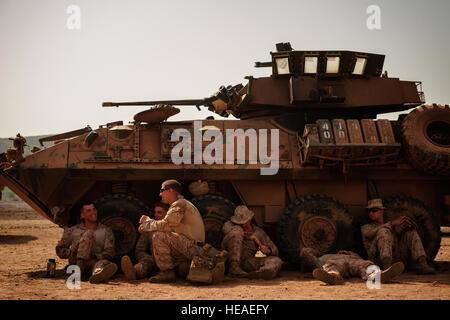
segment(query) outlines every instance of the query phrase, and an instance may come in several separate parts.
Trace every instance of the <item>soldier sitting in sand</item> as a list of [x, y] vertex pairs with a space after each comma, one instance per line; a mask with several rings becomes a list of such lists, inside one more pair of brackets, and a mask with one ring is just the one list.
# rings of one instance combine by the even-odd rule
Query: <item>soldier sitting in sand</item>
[[111, 229], [107, 226], [102, 224], [97, 221], [98, 214], [94, 204], [89, 202], [82, 205], [81, 214], [82, 222], [70, 228], [65, 228], [62, 238], [58, 243], [56, 247], [57, 256], [63, 259], [68, 259], [70, 265], [79, 265], [83, 280], [85, 276], [89, 276], [89, 282], [94, 283], [99, 283], [110, 279], [116, 272], [118, 268], [116, 264], [111, 262], [115, 253], [115, 248], [114, 235]]
[[[222, 242], [222, 248], [228, 251], [230, 263], [229, 272], [232, 276], [269, 279], [275, 278], [280, 270], [283, 262], [278, 256], [278, 250], [276, 246], [265, 232], [254, 224], [252, 224], [252, 220], [254, 213], [242, 204], [241, 206], [236, 207], [234, 214], [229, 221], [224, 224], [222, 229], [224, 234], [224, 238]], [[262, 257], [255, 256], [258, 252]]]
[[392, 221], [384, 222], [384, 207], [381, 199], [373, 199], [368, 202], [367, 210], [371, 222], [361, 227], [363, 242], [368, 254], [368, 258], [376, 263], [380, 263], [384, 270], [389, 268], [394, 261], [402, 261], [408, 268], [410, 257], [418, 274], [431, 274], [435, 273], [435, 269], [428, 265], [426, 261], [426, 254], [421, 240], [415, 228], [415, 223], [408, 216], [401, 216]]

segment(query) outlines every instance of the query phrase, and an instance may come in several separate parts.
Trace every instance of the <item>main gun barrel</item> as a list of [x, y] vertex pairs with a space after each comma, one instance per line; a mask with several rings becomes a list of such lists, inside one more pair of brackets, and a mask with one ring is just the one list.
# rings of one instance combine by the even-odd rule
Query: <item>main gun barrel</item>
[[131, 102], [103, 102], [102, 106], [104, 107], [108, 107], [131, 106], [150, 106], [160, 104], [174, 105], [185, 106], [189, 105], [196, 106], [205, 105], [209, 105], [210, 101], [210, 99], [186, 99], [184, 100], [163, 100], [153, 101]]

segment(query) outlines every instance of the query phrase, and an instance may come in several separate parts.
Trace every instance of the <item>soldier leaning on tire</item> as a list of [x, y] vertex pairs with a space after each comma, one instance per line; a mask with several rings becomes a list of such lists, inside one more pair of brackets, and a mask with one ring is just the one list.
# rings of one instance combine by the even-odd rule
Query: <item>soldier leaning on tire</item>
[[383, 215], [385, 207], [383, 206], [382, 199], [373, 199], [368, 202], [367, 210], [371, 222], [362, 226], [361, 228], [363, 243], [367, 251], [369, 259], [381, 265], [386, 270], [393, 262], [402, 261], [406, 266], [410, 265], [408, 262], [410, 256], [418, 274], [431, 274], [435, 273], [435, 269], [428, 265], [426, 261], [426, 254], [424, 250], [422, 242], [415, 228], [415, 224], [412, 220], [405, 216], [401, 216], [392, 221], [385, 223]]
[[169, 209], [165, 217], [161, 220], [157, 220], [151, 219], [147, 216], [142, 216], [139, 222], [140, 223], [139, 232], [154, 232], [152, 239], [153, 252], [156, 264], [160, 270], [159, 274], [150, 278], [150, 282], [172, 282], [176, 280], [175, 269], [176, 260], [181, 261], [190, 262], [194, 256], [200, 253], [205, 240], [205, 228], [201, 215], [195, 206], [181, 195], [181, 184], [175, 180], [167, 180], [162, 183], [162, 187], [160, 191], [162, 202], [170, 205]]
[[[374, 273], [379, 271], [373, 271], [371, 275], [366, 272], [368, 267], [375, 264], [372, 261], [363, 259], [357, 254], [351, 251], [342, 250], [337, 252], [336, 254], [321, 254], [318, 250], [311, 248], [301, 248], [300, 257], [302, 260], [302, 264], [307, 270], [312, 271], [313, 277], [316, 279], [331, 285], [335, 285], [344, 284], [344, 278], [357, 277], [361, 277], [361, 279], [366, 280]], [[380, 274], [380, 279], [382, 283], [388, 282], [398, 275], [402, 273], [404, 269], [404, 264], [401, 262], [396, 262]]]
[[[278, 256], [278, 250], [276, 246], [262, 229], [251, 223], [254, 213], [243, 205], [239, 205], [235, 210], [234, 214], [229, 221], [225, 223], [222, 229], [224, 236], [221, 247], [229, 252], [229, 262], [230, 260], [229, 272], [232, 276], [269, 279], [276, 277], [282, 266], [282, 261]], [[263, 253], [264, 257], [256, 257], [255, 254], [259, 251]]]
[[[132, 280], [141, 279], [145, 277], [152, 271], [156, 269], [156, 265], [154, 257], [152, 251], [152, 240], [153, 232], [143, 232], [140, 236], [137, 242], [135, 250], [135, 256], [138, 261], [138, 263], [133, 266], [130, 258], [126, 255], [122, 257], [121, 262], [121, 268], [124, 273], [127, 280]], [[168, 209], [168, 205], [160, 202], [154, 203], [154, 214], [155, 220], [160, 220], [164, 218], [166, 214]]]
[[98, 213], [93, 203], [86, 203], [82, 205], [81, 214], [82, 222], [70, 228], [65, 228], [62, 238], [58, 243], [56, 247], [57, 256], [63, 259], [68, 259], [70, 265], [78, 265], [82, 274], [82, 279], [86, 276], [90, 275], [89, 282], [94, 283], [99, 283], [110, 279], [116, 272], [118, 268], [117, 265], [111, 262], [115, 254], [114, 235], [111, 229], [107, 226], [102, 224], [97, 221]]

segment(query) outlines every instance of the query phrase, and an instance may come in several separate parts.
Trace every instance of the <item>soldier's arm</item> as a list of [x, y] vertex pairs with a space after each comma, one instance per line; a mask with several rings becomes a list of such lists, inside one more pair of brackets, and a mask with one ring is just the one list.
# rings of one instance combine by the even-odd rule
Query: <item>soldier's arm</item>
[[278, 256], [279, 252], [277, 247], [270, 238], [263, 230], [259, 228], [257, 235], [262, 244], [270, 248], [271, 252], [269, 255], [274, 256]]
[[144, 233], [140, 235], [139, 239], [136, 245], [135, 252], [135, 256], [137, 260], [141, 260], [143, 258], [147, 256], [150, 256], [149, 252], [151, 251], [151, 248], [149, 240], [150, 236], [147, 232], [144, 232]]
[[73, 228], [66, 228], [63, 233], [61, 240], [58, 243], [56, 247], [56, 253], [58, 257], [62, 259], [66, 259], [69, 257], [70, 251], [70, 246], [72, 243], [72, 238]]
[[106, 228], [105, 242], [103, 251], [99, 254], [96, 255], [99, 260], [102, 259], [112, 260], [114, 258], [115, 252], [115, 242], [114, 235], [111, 229], [110, 228]]
[[178, 226], [182, 219], [183, 218], [185, 209], [182, 205], [176, 205], [178, 206], [171, 207], [168, 211], [166, 215], [162, 220], [158, 220], [150, 219], [142, 223], [142, 230], [151, 232], [152, 231], [159, 231], [168, 232], [172, 230], [177, 226]]

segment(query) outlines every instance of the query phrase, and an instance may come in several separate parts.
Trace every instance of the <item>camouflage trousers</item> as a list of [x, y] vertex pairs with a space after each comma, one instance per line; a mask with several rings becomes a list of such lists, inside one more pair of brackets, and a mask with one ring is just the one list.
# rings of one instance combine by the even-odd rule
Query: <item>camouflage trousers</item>
[[201, 249], [194, 240], [190, 239], [182, 234], [178, 234], [173, 232], [166, 232], [156, 231], [153, 235], [152, 240], [153, 254], [156, 264], [161, 271], [169, 270], [173, 270], [177, 263], [184, 261], [191, 261], [193, 257], [201, 252]]
[[321, 268], [327, 272], [339, 274], [344, 278], [356, 277], [360, 277], [364, 280], [368, 279], [369, 274], [366, 273], [367, 268], [371, 265], [375, 265], [372, 261], [368, 260], [364, 260], [359, 257], [348, 255], [342, 255], [341, 257], [329, 259]]
[[97, 259], [93, 252], [93, 248], [96, 240], [95, 236], [95, 232], [92, 230], [86, 230], [81, 236], [79, 240], [72, 243], [69, 249], [70, 251], [68, 260], [70, 265], [76, 265], [78, 259], [82, 259], [87, 262], [85, 266], [84, 270], [81, 270], [82, 273], [87, 272], [92, 272], [92, 275], [102, 271], [107, 265], [111, 263], [109, 260], [103, 259]]
[[229, 262], [238, 262], [244, 271], [249, 272], [266, 269], [275, 271], [276, 275], [280, 270], [282, 266], [282, 261], [278, 256], [255, 257], [255, 253], [257, 252], [257, 248], [252, 240], [246, 240], [244, 236], [244, 230], [240, 227], [236, 227], [227, 233], [222, 241], [222, 249], [227, 250], [229, 254]]
[[369, 259], [381, 264], [381, 260], [385, 258], [391, 258], [394, 263], [400, 261], [407, 265], [410, 259], [415, 262], [420, 256], [426, 256], [420, 237], [415, 229], [410, 229], [398, 234], [397, 232], [387, 228], [381, 228], [377, 233], [369, 248], [368, 253]]
[[134, 266], [136, 273], [137, 278], [140, 279], [144, 278], [152, 271], [156, 269], [156, 263], [154, 257], [150, 255], [147, 255], [147, 256], [140, 258], [138, 262]]

